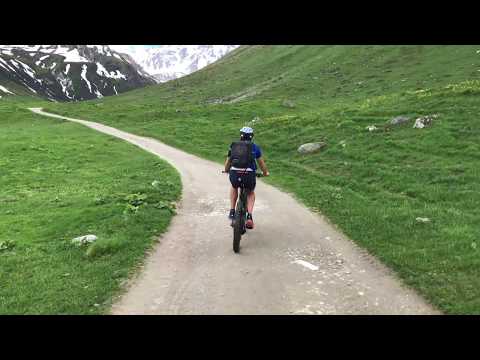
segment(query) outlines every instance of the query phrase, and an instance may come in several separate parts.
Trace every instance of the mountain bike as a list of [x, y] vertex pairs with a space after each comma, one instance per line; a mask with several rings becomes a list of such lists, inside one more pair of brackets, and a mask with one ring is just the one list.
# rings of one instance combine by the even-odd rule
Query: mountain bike
[[[235, 215], [231, 225], [233, 228], [233, 249], [235, 253], [238, 253], [240, 249], [240, 242], [242, 235], [246, 233], [247, 198], [249, 190], [240, 185], [240, 194], [239, 194], [236, 206]], [[263, 177], [263, 173], [255, 173], [256, 177]], [[223, 170], [222, 173], [226, 173]]]

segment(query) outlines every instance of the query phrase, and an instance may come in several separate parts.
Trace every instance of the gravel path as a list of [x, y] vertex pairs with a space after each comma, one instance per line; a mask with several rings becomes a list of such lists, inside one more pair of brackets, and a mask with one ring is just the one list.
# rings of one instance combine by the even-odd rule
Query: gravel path
[[232, 248], [232, 230], [227, 221], [229, 181], [219, 164], [196, 157], [152, 139], [131, 134], [100, 124], [46, 113], [37, 108], [31, 108], [35, 113], [77, 122], [96, 130], [125, 140], [170, 162], [181, 174], [183, 186], [182, 198], [177, 214], [159, 244], [149, 256], [139, 276], [131, 281], [128, 290], [112, 307], [112, 314], [439, 314], [413, 291], [403, 286], [394, 274], [338, 231], [318, 214], [314, 214], [289, 195], [258, 180], [257, 199], [254, 214], [256, 228], [242, 237], [241, 254], [234, 254]]

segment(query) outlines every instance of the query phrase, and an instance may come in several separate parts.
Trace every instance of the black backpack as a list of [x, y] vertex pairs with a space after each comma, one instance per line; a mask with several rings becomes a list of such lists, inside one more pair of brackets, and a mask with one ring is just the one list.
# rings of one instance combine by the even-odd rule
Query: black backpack
[[252, 142], [248, 141], [239, 141], [231, 144], [231, 156], [230, 154], [231, 166], [242, 169], [250, 167], [254, 160], [252, 150], [253, 150], [253, 146]]

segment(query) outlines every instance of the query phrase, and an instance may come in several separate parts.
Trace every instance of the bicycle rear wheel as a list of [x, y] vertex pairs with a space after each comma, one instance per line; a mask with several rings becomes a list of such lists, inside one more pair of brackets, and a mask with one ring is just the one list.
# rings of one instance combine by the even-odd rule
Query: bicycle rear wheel
[[244, 195], [241, 192], [240, 198], [237, 204], [234, 221], [233, 232], [233, 249], [235, 253], [238, 253], [240, 249], [240, 243], [241, 237], [244, 232], [245, 224], [245, 212], [243, 200]]
[[233, 249], [235, 253], [238, 253], [240, 249], [240, 242], [242, 234], [242, 217], [241, 210], [237, 209], [235, 216], [234, 224], [233, 229]]

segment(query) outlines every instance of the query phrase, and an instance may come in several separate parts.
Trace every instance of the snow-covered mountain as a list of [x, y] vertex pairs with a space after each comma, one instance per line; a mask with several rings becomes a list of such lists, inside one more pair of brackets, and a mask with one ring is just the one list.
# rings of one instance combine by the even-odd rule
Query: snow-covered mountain
[[67, 101], [92, 99], [116, 94], [140, 87], [155, 83], [154, 79], [129, 57], [113, 50], [107, 45], [0, 45], [0, 96], [29, 95], [38, 95], [53, 100]]
[[238, 47], [238, 45], [163, 45], [158, 47], [148, 48], [142, 46], [132, 47], [127, 47], [126, 50], [145, 71], [156, 78], [160, 83], [187, 75], [204, 67], [216, 61], [231, 51]]

